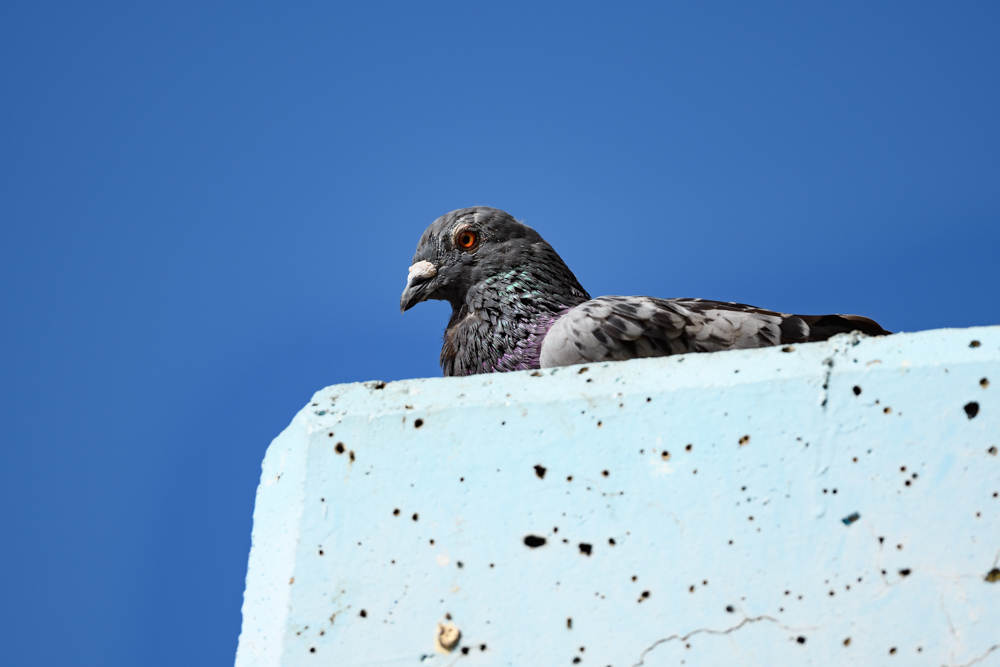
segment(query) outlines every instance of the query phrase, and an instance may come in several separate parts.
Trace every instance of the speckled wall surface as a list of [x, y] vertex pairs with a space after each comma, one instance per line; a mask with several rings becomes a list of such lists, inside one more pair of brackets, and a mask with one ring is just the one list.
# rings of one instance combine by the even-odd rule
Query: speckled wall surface
[[257, 498], [237, 666], [364, 665], [883, 665], [1000, 665], [1000, 327], [906, 333], [877, 340], [842, 336], [826, 343], [484, 376], [331, 386], [319, 392], [268, 449]]

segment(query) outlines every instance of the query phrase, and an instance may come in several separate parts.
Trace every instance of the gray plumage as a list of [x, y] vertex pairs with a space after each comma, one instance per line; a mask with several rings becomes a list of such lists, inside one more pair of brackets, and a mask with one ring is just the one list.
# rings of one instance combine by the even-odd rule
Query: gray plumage
[[693, 299], [664, 299], [642, 296], [607, 296], [591, 299], [561, 258], [538, 233], [497, 208], [477, 207], [455, 210], [434, 221], [423, 234], [414, 257], [409, 280], [400, 302], [401, 312], [426, 299], [449, 300], [453, 312], [445, 333], [440, 361], [445, 375], [465, 375], [689, 353], [751, 348], [825, 340], [835, 334], [857, 330], [870, 335], [889, 334], [871, 319], [853, 315], [802, 316], [770, 311], [746, 305]]

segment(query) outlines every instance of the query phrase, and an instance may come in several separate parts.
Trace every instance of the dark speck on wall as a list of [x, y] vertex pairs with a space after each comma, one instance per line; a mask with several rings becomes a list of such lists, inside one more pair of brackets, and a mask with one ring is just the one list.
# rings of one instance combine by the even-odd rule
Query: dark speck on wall
[[545, 537], [534, 535], [527, 535], [523, 540], [524, 544], [531, 548], [536, 548], [545, 545], [547, 541]]
[[970, 420], [978, 415], [979, 411], [979, 406], [978, 402], [973, 401], [968, 403], [964, 406], [964, 410]]
[[592, 545], [587, 543], [579, 543], [579, 549], [580, 553], [585, 555], [590, 556], [592, 552]]

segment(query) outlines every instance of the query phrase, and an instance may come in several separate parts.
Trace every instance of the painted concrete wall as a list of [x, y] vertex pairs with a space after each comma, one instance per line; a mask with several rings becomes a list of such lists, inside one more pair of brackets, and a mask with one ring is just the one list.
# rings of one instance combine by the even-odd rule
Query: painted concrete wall
[[838, 665], [1000, 665], [1000, 327], [908, 333], [874, 340], [843, 335], [827, 343], [475, 377], [340, 385], [320, 390], [269, 448], [257, 496], [237, 667], [337, 665]]

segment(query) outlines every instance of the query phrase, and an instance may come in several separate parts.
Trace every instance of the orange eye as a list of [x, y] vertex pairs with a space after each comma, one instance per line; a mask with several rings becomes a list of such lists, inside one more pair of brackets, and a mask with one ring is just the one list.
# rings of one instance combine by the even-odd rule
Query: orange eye
[[463, 249], [470, 249], [475, 246], [478, 238], [476, 232], [469, 230], [462, 230], [457, 235], [456, 242], [459, 247]]

